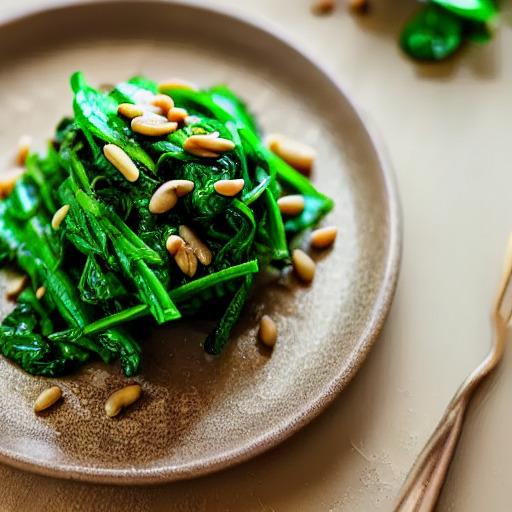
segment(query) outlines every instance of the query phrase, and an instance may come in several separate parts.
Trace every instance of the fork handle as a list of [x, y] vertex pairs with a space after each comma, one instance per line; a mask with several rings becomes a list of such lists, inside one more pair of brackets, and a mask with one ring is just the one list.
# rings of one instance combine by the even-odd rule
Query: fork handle
[[463, 421], [467, 406], [469, 400], [460, 400], [452, 403], [453, 408], [449, 409], [439, 423], [410, 472], [403, 487], [397, 503], [393, 512], [431, 512], [434, 508], [437, 501], [455, 450], [462, 429]]
[[474, 391], [485, 377], [496, 367], [504, 352], [509, 314], [504, 319], [499, 312], [500, 299], [493, 313], [492, 319], [494, 335], [494, 343], [488, 355], [481, 363], [469, 376], [456, 393], [439, 423], [408, 475], [400, 493], [393, 512], [430, 512], [434, 509], [447, 474], [461, 431], [466, 410]]

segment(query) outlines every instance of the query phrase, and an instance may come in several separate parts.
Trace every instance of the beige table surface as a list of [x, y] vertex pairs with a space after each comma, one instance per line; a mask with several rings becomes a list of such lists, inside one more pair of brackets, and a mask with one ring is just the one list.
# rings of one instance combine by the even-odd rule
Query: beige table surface
[[[505, 17], [494, 41], [486, 47], [471, 45], [450, 63], [419, 67], [402, 56], [395, 43], [403, 21], [417, 6], [414, 0], [374, 0], [372, 13], [363, 19], [352, 15], [341, 0], [332, 16], [317, 18], [310, 13], [310, 0], [214, 0], [210, 2], [283, 27], [283, 32], [331, 71], [367, 120], [380, 135], [395, 171], [404, 214], [403, 262], [396, 296], [384, 329], [364, 365], [350, 385], [316, 421], [271, 452], [232, 469], [204, 478], [164, 486], [144, 488], [112, 487], [79, 484], [47, 478], [0, 466], [0, 511], [117, 511], [119, 501], [132, 501], [132, 511], [264, 511], [287, 512], [388, 511], [409, 468], [462, 380], [486, 354], [490, 339], [489, 311], [512, 221], [512, 2], [503, 2]], [[468, 415], [461, 441], [437, 510], [441, 512], [505, 512], [512, 511], [512, 350], [508, 350], [500, 367], [477, 394]], [[0, 0], [1, 19], [42, 4], [42, 0]]]

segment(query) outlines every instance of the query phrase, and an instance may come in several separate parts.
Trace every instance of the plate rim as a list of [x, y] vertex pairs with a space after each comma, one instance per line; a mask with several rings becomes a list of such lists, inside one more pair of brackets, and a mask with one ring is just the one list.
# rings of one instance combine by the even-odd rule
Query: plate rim
[[209, 3], [205, 0], [79, 0], [74, 2], [70, 0], [59, 0], [48, 4], [19, 10], [0, 18], [0, 30], [29, 18], [61, 11], [67, 11], [92, 6], [132, 5], [149, 4], [171, 6], [213, 13], [250, 26], [265, 34], [303, 57], [332, 84], [359, 120], [362, 128], [366, 133], [379, 163], [389, 220], [388, 250], [386, 254], [386, 264], [373, 307], [371, 319], [366, 325], [365, 333], [360, 339], [357, 347], [347, 360], [348, 371], [334, 375], [330, 382], [315, 398], [310, 400], [291, 417], [274, 426], [263, 434], [240, 447], [209, 458], [176, 466], [129, 469], [113, 469], [61, 464], [57, 467], [50, 464], [18, 455], [10, 450], [0, 449], [0, 462], [19, 469], [42, 475], [84, 482], [123, 485], [140, 485], [159, 484], [195, 478], [221, 471], [256, 457], [273, 448], [295, 434], [325, 410], [348, 384], [360, 368], [377, 338], [388, 316], [396, 290], [402, 257], [403, 235], [403, 216], [395, 175], [391, 166], [389, 157], [381, 136], [361, 108], [357, 106], [328, 68], [299, 43], [287, 29], [275, 21], [259, 15], [250, 14], [241, 9]]

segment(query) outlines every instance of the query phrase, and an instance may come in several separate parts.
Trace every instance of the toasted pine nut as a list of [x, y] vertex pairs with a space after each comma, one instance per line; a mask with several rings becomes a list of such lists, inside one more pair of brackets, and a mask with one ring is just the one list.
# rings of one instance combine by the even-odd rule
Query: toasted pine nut
[[334, 0], [318, 0], [312, 5], [311, 9], [314, 14], [322, 15], [329, 14], [334, 10], [335, 4]]
[[134, 384], [135, 385], [130, 385], [120, 389], [113, 393], [108, 399], [105, 404], [105, 409], [106, 413], [109, 417], [113, 417], [119, 414], [122, 409], [134, 403], [140, 396], [142, 391], [140, 385]]
[[235, 195], [240, 192], [243, 188], [245, 183], [243, 179], [235, 179], [231, 180], [219, 180], [214, 183], [214, 187], [215, 191], [221, 195], [230, 197]]
[[364, 13], [368, 10], [369, 4], [368, 0], [349, 0], [349, 5], [352, 10], [359, 11], [360, 13]]
[[64, 205], [56, 211], [52, 219], [51, 224], [52, 228], [55, 230], [59, 229], [60, 226], [63, 221], [69, 212], [70, 206], [70, 205], [65, 204], [67, 205]]
[[41, 412], [45, 410], [57, 402], [61, 398], [62, 394], [61, 388], [57, 386], [53, 386], [41, 392], [37, 398], [34, 404], [34, 410], [36, 413]]
[[330, 227], [325, 227], [314, 230], [311, 235], [311, 245], [315, 248], [320, 249], [325, 248], [331, 245], [335, 241], [337, 233], [337, 227], [333, 226], [328, 226]]
[[187, 246], [184, 240], [180, 236], [174, 235], [170, 235], [166, 242], [166, 247], [170, 254], [174, 257], [177, 264], [181, 271], [192, 278], [197, 269], [197, 258], [191, 248]]
[[9, 196], [12, 192], [14, 188], [16, 182], [18, 178], [22, 176], [26, 171], [23, 167], [16, 167], [5, 172], [0, 173], [0, 198], [4, 199]]
[[300, 249], [295, 249], [292, 253], [292, 260], [294, 268], [296, 273], [300, 279], [306, 282], [311, 282], [314, 278], [316, 266], [313, 260], [305, 252]]
[[314, 149], [307, 145], [279, 134], [269, 135], [267, 139], [268, 146], [271, 151], [291, 166], [300, 172], [306, 175], [310, 174], [313, 163], [316, 156], [316, 153]]
[[6, 289], [6, 298], [12, 301], [16, 301], [18, 297], [21, 293], [27, 286], [29, 280], [27, 275], [19, 274], [16, 272], [9, 272], [8, 277]]
[[281, 213], [285, 215], [299, 215], [304, 209], [305, 205], [305, 201], [303, 195], [290, 195], [281, 197], [277, 200], [277, 204]]
[[146, 113], [142, 116], [133, 118], [131, 122], [131, 127], [134, 132], [149, 136], [162, 136], [175, 132], [179, 125], [175, 122], [169, 122], [165, 117], [154, 114]]
[[178, 196], [179, 198], [191, 192], [194, 188], [194, 182], [187, 180], [171, 180], [161, 185], [154, 193], [149, 202], [149, 209], [151, 213], [158, 214], [164, 213], [173, 208], [176, 204]]
[[172, 180], [174, 181], [172, 182], [176, 184], [176, 194], [178, 198], [183, 196], [193, 191], [195, 186], [194, 182], [193, 182], [189, 180]]
[[271, 347], [275, 345], [277, 334], [277, 328], [275, 323], [269, 315], [263, 315], [260, 321], [260, 326], [259, 335], [260, 339], [266, 346]]
[[200, 239], [195, 231], [186, 225], [182, 225], [179, 230], [180, 236], [187, 244], [191, 249], [201, 263], [206, 266], [210, 264], [212, 259], [212, 254], [210, 250]]
[[40, 300], [44, 296], [46, 292], [46, 288], [44, 286], [40, 286], [36, 291], [35, 294], [37, 299]]
[[166, 247], [171, 256], [175, 256], [176, 254], [185, 244], [184, 240], [179, 236], [175, 235], [170, 235], [167, 239], [166, 243]]
[[201, 118], [197, 116], [194, 115], [190, 115], [185, 118], [184, 123], [187, 126], [194, 125], [192, 124], [197, 124], [201, 122]]
[[185, 244], [179, 248], [174, 257], [177, 264], [183, 273], [191, 277], [194, 276], [197, 269], [197, 264], [198, 260], [192, 249]]
[[173, 99], [169, 96], [165, 94], [156, 94], [151, 103], [152, 105], [158, 107], [162, 110], [165, 115], [174, 107], [174, 103]]
[[175, 107], [170, 109], [167, 113], [167, 115], [168, 121], [175, 122], [184, 122], [187, 117], [188, 117], [188, 112], [184, 109]]
[[128, 181], [133, 182], [139, 178], [139, 170], [135, 164], [124, 150], [118, 146], [113, 144], [108, 144], [103, 147], [104, 155], [123, 175]]
[[191, 82], [179, 79], [171, 79], [165, 81], [158, 84], [158, 88], [160, 92], [162, 92], [168, 89], [187, 89], [197, 91], [198, 87]]
[[18, 147], [17, 164], [21, 166], [25, 164], [28, 155], [30, 150], [30, 146], [32, 141], [31, 136], [25, 135], [19, 138]]
[[[198, 156], [206, 158], [218, 158], [220, 154], [205, 149], [193, 146], [189, 146], [186, 150], [190, 153], [195, 155]], [[184, 149], [185, 149], [185, 145], [184, 144]]]
[[133, 104], [127, 103], [123, 103], [118, 106], [118, 113], [122, 115], [131, 119], [144, 115], [144, 109], [141, 107]]
[[234, 142], [228, 139], [220, 138], [218, 132], [214, 132], [209, 134], [193, 135], [186, 140], [183, 146], [186, 151], [190, 151], [191, 148], [199, 148], [214, 152], [222, 152], [229, 151], [235, 148]]

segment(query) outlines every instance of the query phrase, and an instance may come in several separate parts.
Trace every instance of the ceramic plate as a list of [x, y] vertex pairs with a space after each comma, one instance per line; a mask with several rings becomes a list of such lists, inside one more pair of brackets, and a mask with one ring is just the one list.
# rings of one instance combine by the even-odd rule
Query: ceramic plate
[[[303, 286], [291, 275], [259, 283], [226, 349], [219, 357], [207, 357], [200, 346], [207, 327], [200, 322], [149, 330], [143, 343], [144, 359], [139, 375], [133, 379], [143, 387], [143, 397], [131, 408], [112, 420], [104, 414], [104, 401], [112, 391], [130, 382], [116, 366], [90, 365], [74, 376], [55, 380], [62, 387], [64, 398], [59, 405], [39, 416], [33, 415], [33, 400], [51, 381], [27, 375], [1, 358], [0, 363], [0, 461], [48, 475], [92, 481], [124, 483], [153, 483], [199, 476], [243, 461], [277, 444], [316, 416], [350, 380], [367, 354], [388, 312], [396, 281], [400, 249], [400, 227], [397, 200], [391, 176], [366, 129], [346, 96], [319, 66], [280, 36], [279, 29], [260, 26], [247, 19], [191, 3], [141, 1], [90, 3], [44, 10], [4, 22], [0, 29], [0, 163], [3, 170], [13, 164], [18, 136], [29, 133], [34, 140], [34, 149], [43, 150], [59, 119], [72, 113], [69, 75], [80, 69], [92, 85], [111, 84], [141, 73], [157, 81], [177, 76], [204, 86], [225, 82], [245, 99], [266, 133], [281, 132], [317, 147], [318, 157], [312, 178], [316, 186], [335, 200], [335, 209], [324, 222], [340, 228], [334, 249], [314, 254], [318, 271], [312, 286]], [[278, 324], [279, 339], [272, 353], [262, 348], [257, 341], [258, 320], [263, 313], [271, 314]]]

